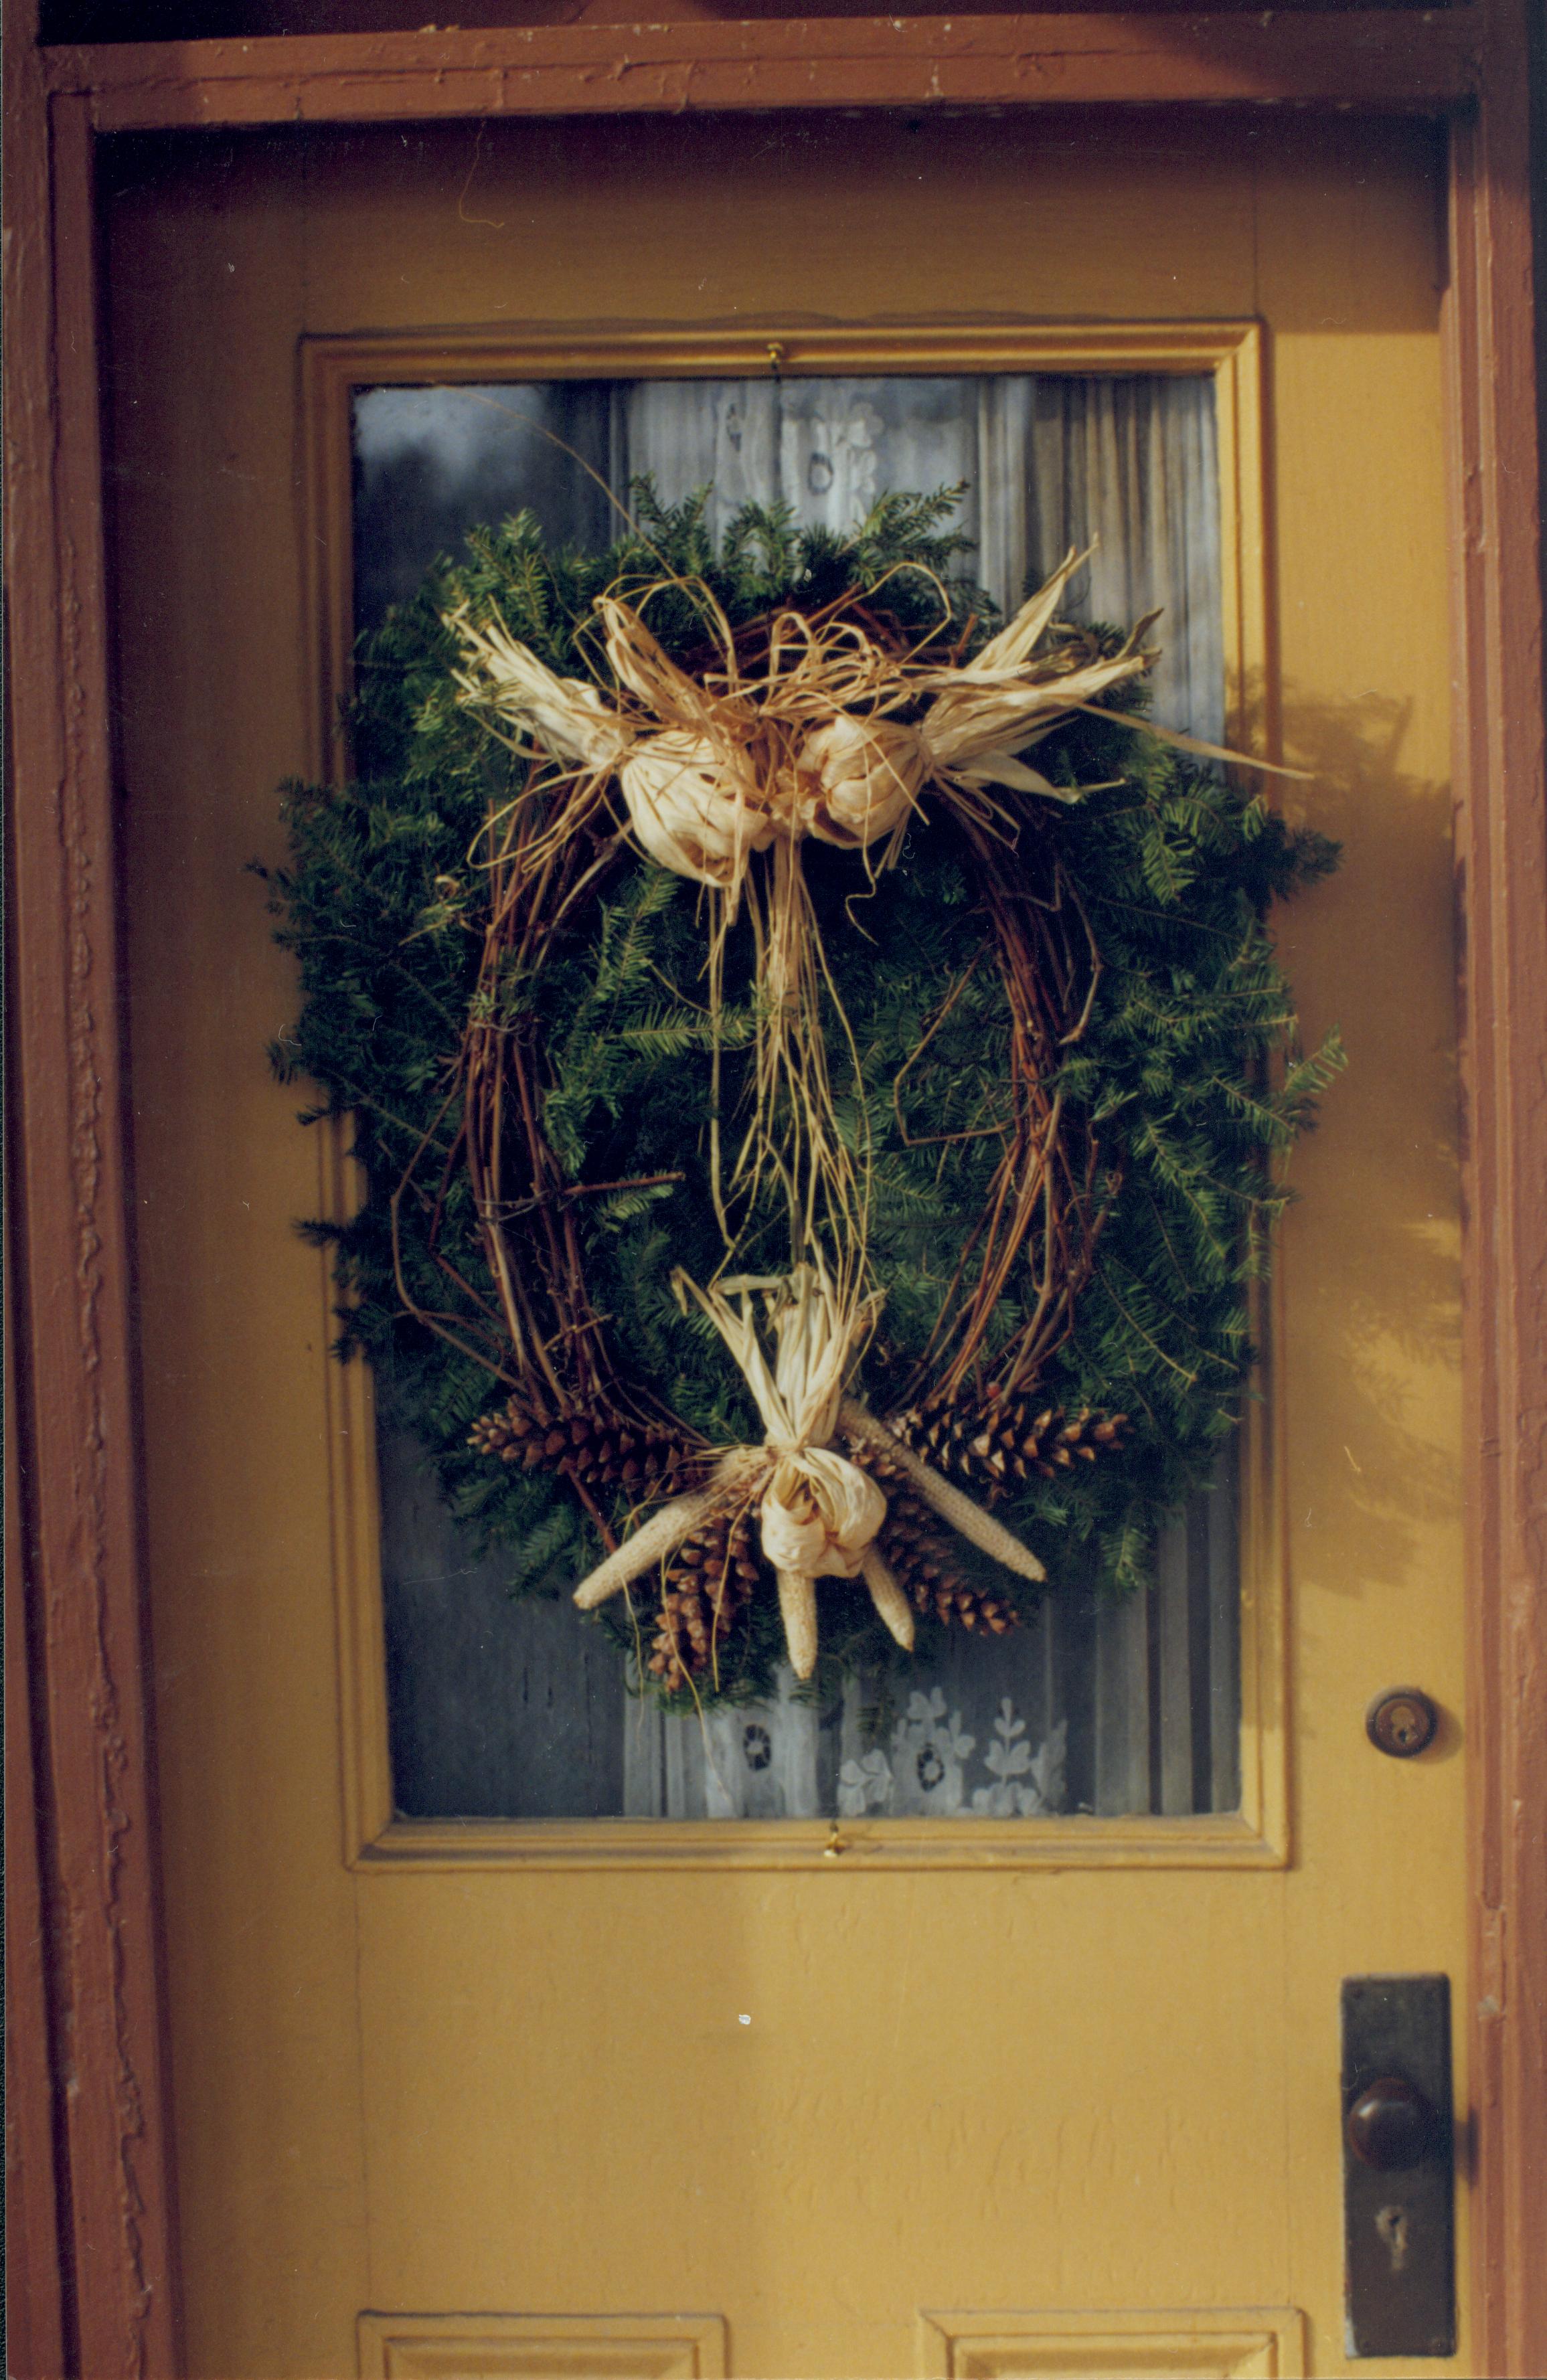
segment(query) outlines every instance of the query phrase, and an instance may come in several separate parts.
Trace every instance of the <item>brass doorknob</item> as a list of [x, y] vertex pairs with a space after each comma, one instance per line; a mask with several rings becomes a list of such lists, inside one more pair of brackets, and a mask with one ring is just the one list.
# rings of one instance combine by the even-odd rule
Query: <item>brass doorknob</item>
[[1381, 2171], [1404, 2171], [1422, 2162], [1433, 2133], [1433, 2113], [1422, 2094], [1409, 2082], [1398, 2076], [1384, 2076], [1367, 2085], [1354, 2101], [1346, 2119], [1346, 2136], [1350, 2149], [1361, 2162]]

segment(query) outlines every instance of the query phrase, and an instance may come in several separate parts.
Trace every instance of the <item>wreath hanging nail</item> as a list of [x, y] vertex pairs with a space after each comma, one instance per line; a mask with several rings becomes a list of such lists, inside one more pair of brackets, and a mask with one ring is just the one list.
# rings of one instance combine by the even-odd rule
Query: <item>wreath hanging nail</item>
[[350, 1117], [366, 1194], [353, 1220], [309, 1227], [335, 1246], [344, 1353], [369, 1356], [389, 1409], [431, 1448], [457, 1515], [509, 1553], [515, 1588], [573, 1591], [617, 1636], [641, 1684], [688, 1706], [765, 1694], [781, 1657], [801, 1680], [914, 1648], [945, 1627], [999, 1633], [1077, 1567], [1117, 1590], [1139, 1583], [1158, 1520], [1209, 1473], [1250, 1369], [1247, 1298], [1285, 1196], [1281, 1160], [1341, 1060], [1334, 1038], [1306, 1056], [1264, 921], [1271, 903], [1327, 872], [1336, 849], [1230, 783], [1215, 753], [1143, 719], [1151, 628], [1078, 628], [1059, 618], [1074, 555], [1005, 623], [962, 577], [952, 492], [887, 497], [847, 540], [747, 505], [714, 550], [700, 499], [666, 509], [640, 483], [627, 537], [597, 557], [549, 549], [530, 516], [477, 534], [361, 650], [347, 785], [288, 790], [292, 865], [270, 878], [279, 939], [299, 956], [304, 1002], [274, 1063], [325, 1087], [324, 1112]]

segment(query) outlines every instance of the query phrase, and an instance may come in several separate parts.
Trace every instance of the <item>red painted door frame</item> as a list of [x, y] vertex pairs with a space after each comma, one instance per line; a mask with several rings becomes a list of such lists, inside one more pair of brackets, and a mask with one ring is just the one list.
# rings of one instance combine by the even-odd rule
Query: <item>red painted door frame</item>
[[1456, 872], [1462, 934], [1470, 1650], [1468, 1720], [1474, 1887], [1472, 2145], [1479, 2337], [1490, 2374], [1547, 2371], [1547, 2265], [1530, 2237], [1547, 2198], [1547, 791], [1529, 162], [1528, 0], [1322, 13], [766, 19], [38, 50], [31, 0], [6, 0], [8, 1004], [11, 1143], [7, 1179], [7, 2152], [11, 2205], [8, 2370], [26, 2380], [177, 2372], [176, 2234], [157, 1953], [153, 1770], [140, 1573], [132, 1305], [115, 882], [114, 770], [96, 342], [95, 141], [128, 129], [690, 108], [1297, 104], [1429, 112], [1450, 127], [1448, 350], [1456, 689]]

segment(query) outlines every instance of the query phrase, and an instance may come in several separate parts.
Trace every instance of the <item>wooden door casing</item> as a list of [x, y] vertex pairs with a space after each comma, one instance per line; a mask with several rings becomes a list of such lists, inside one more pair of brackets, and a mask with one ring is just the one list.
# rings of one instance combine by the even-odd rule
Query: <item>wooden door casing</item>
[[[1541, 1113], [1511, 1088], [1535, 1078], [1541, 1024], [1540, 615], [1534, 579], [1534, 472], [1518, 11], [1507, 6], [1468, 14], [1485, 99], [1480, 123], [1453, 141], [1450, 338], [1462, 684], [1474, 690], [1460, 830], [1469, 920], [1471, 1160], [1492, 1229], [1473, 1244], [1471, 1374], [1497, 1405], [1469, 1424], [1477, 1522], [1473, 1700], [1480, 1942], [1480, 2271], [1488, 2369], [1540, 2369], [1541, 2265], [1508, 2252], [1547, 2134], [1532, 2095], [1539, 2074], [1542, 1910], [1528, 1829], [1541, 1803], [1541, 1731], [1519, 1695], [1539, 1669], [1540, 1607], [1517, 1587], [1541, 1566], [1519, 1416], [1541, 1405], [1532, 1382], [1545, 1336], [1532, 1322], [1523, 1286], [1542, 1167], [1532, 1149]], [[53, 1322], [55, 1292], [78, 1278], [80, 1249], [114, 1248], [117, 1174], [87, 1162], [99, 1131], [115, 1143], [111, 1012], [80, 992], [111, 976], [104, 675], [91, 639], [102, 587], [91, 530], [94, 504], [88, 189], [91, 119], [109, 124], [133, 55], [123, 51], [48, 79], [99, 98], [56, 101], [45, 147], [43, 79], [26, 68], [10, 87], [23, 138], [6, 154], [25, 190], [11, 257], [23, 446], [36, 465], [11, 510], [12, 555], [35, 600], [12, 611], [15, 759], [21, 804], [13, 918], [22, 962], [18, 1043], [30, 1080], [66, 1084], [88, 1135], [34, 1136], [26, 1160], [20, 1269], [30, 1294], [22, 1370], [29, 1463], [53, 1458], [60, 1493], [36, 1522], [34, 1560], [68, 1560], [79, 1412], [97, 1413], [111, 1448], [127, 1449], [123, 1322], [112, 1316], [90, 1347]], [[94, 2250], [80, 2265], [78, 2331], [127, 2358], [171, 2368], [150, 1940], [141, 1729], [132, 1702], [113, 1737], [130, 1794], [116, 1896], [106, 1903], [71, 1880], [71, 1845], [101, 1842], [121, 1796], [94, 1785], [103, 1706], [86, 1705], [73, 1637], [44, 1615], [42, 1739], [59, 1799], [45, 1888], [79, 1947], [60, 1973], [65, 2003], [89, 2006], [93, 1942], [112, 1943], [130, 1988], [104, 1998], [110, 2027], [83, 2033], [69, 2154], [78, 2232]], [[1259, 46], [1258, 91], [1308, 88], [1365, 103], [1381, 89], [1427, 90], [1441, 105], [1480, 82], [1469, 58], [1397, 14], [1381, 30], [1403, 53], [1399, 73], [1360, 24], [1323, 19], [1315, 41], [1285, 18]], [[269, 43], [257, 57], [218, 67], [196, 50], [156, 64], [140, 86], [136, 121], [291, 112]], [[132, 1677], [137, 1630], [129, 1543], [111, 1516], [84, 1569], [119, 1678]], [[412, 115], [469, 105], [444, 71], [465, 53], [446, 38], [383, 62], [370, 105]], [[1199, 35], [1189, 89], [1228, 97], [1234, 26], [1220, 42]], [[1113, 88], [1078, 65], [1087, 28], [1062, 44], [1056, 25], [1042, 37], [1042, 55], [1068, 56], [1067, 95]], [[363, 53], [344, 42], [330, 52], [345, 73], [329, 104], [347, 114]], [[76, 970], [50, 966], [50, 939], [67, 910], [74, 921]], [[1147, 94], [1142, 42], [1128, 51], [1132, 96]], [[61, 853], [79, 869], [67, 905], [58, 892]], [[69, 637], [62, 667], [46, 656], [59, 623]], [[844, 95], [871, 96], [861, 73]]]

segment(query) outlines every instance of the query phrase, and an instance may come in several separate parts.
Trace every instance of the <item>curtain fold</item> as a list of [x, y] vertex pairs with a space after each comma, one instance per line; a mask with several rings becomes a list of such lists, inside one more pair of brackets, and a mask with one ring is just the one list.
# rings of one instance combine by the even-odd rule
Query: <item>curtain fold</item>
[[982, 376], [975, 380], [902, 378], [626, 384], [613, 399], [623, 426], [624, 480], [648, 474], [668, 503], [712, 484], [709, 523], [717, 534], [744, 501], [787, 504], [799, 523], [845, 532], [886, 492], [963, 485], [959, 527], [976, 548], [968, 566], [1007, 611], [1073, 547], [1093, 551], [1068, 590], [1070, 616], [1124, 625], [1156, 609], [1162, 657], [1153, 677], [1157, 716], [1214, 742], [1223, 736], [1224, 697], [1219, 577], [1217, 469], [1212, 382], [1191, 375], [1175, 378]]

